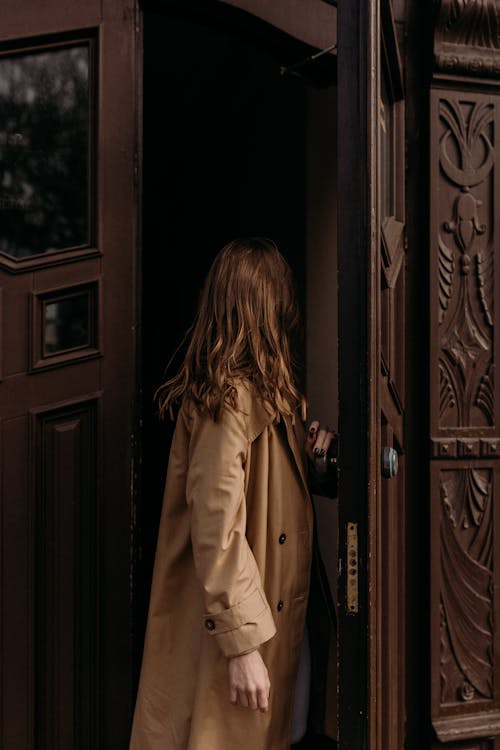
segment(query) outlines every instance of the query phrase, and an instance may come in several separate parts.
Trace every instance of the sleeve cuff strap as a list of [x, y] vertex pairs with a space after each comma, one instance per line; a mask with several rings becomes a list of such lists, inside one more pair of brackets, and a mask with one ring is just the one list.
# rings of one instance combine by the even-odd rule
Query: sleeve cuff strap
[[271, 638], [277, 632], [270, 608], [265, 597], [259, 589], [255, 589], [249, 597], [227, 609], [215, 614], [208, 613], [204, 614], [204, 625], [210, 635], [215, 637], [221, 649], [225, 656], [233, 656], [258, 646]]

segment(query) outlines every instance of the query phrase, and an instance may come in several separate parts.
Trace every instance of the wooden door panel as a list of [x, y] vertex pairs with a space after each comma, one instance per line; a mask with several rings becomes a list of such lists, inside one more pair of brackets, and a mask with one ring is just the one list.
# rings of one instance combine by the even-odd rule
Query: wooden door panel
[[379, 64], [379, 117], [377, 162], [379, 181], [378, 207], [380, 211], [379, 261], [379, 363], [378, 394], [380, 413], [380, 451], [392, 451], [392, 459], [398, 463], [392, 472], [382, 466], [378, 487], [376, 539], [376, 571], [377, 675], [376, 692], [373, 697], [376, 707], [376, 729], [373, 733], [373, 747], [382, 750], [402, 750], [406, 744], [405, 727], [406, 705], [405, 633], [406, 569], [405, 518], [405, 475], [404, 471], [405, 435], [405, 349], [406, 281], [404, 178], [404, 94], [401, 64], [390, 3], [381, 2], [381, 44]]
[[[381, 283], [380, 296], [382, 326], [381, 335], [379, 388], [381, 445], [383, 450], [392, 449], [397, 458], [397, 474], [389, 477], [382, 471], [378, 512], [377, 557], [377, 674], [377, 747], [386, 750], [402, 750], [405, 744], [405, 697], [406, 693], [405, 646], [405, 498], [404, 454], [405, 448], [404, 419], [404, 379], [400, 362], [404, 355], [405, 311], [405, 265], [403, 235], [404, 224], [398, 221], [398, 231], [382, 248], [389, 248], [389, 252], [381, 252]], [[384, 118], [392, 117], [396, 121], [396, 106], [393, 102], [391, 113], [386, 104]], [[391, 209], [399, 212], [400, 208], [394, 205]]]
[[403, 433], [404, 427], [404, 415], [400, 410], [398, 401], [395, 404], [394, 394], [390, 389], [386, 378], [381, 378], [381, 394], [380, 398], [381, 402], [382, 424], [385, 420], [390, 423], [395, 437], [396, 444], [402, 448], [404, 445]]
[[499, 636], [493, 625], [499, 618], [499, 600], [495, 595], [495, 576], [500, 564], [498, 545], [493, 541], [500, 522], [499, 511], [493, 500], [499, 490], [500, 468], [496, 461], [456, 460], [432, 461], [431, 470], [431, 562], [434, 573], [431, 579], [431, 647], [433, 726], [439, 738], [443, 741], [471, 739], [500, 733], [498, 686], [495, 681]]
[[1, 728], [2, 744], [4, 748], [32, 747], [33, 729], [33, 715], [30, 694], [26, 689], [26, 677], [30, 672], [31, 665], [32, 623], [28, 616], [28, 595], [31, 576], [31, 566], [28, 550], [31, 531], [28, 524], [29, 478], [24, 457], [28, 455], [29, 440], [27, 419], [23, 417], [0, 421], [1, 430], [0, 443], [2, 451], [2, 499], [9, 496], [9, 503], [2, 502], [3, 515], [1, 520], [2, 550], [1, 612], [2, 616], [2, 672], [3, 684], [7, 689], [2, 690], [2, 716], [18, 717], [16, 721], [3, 720]]
[[[341, 573], [339, 587], [339, 719], [340, 750], [402, 750], [405, 745], [405, 478], [404, 474], [405, 426], [405, 299], [404, 96], [402, 71], [391, 5], [387, 0], [339, 3], [338, 24], [339, 43], [338, 64], [339, 100], [339, 242], [339, 406], [339, 430], [341, 437], [339, 455], [339, 552]], [[390, 478], [382, 475], [382, 450], [392, 450], [398, 457], [398, 473]], [[349, 579], [358, 577], [356, 606], [349, 607]], [[358, 540], [357, 565], [353, 567], [349, 533]]]
[[498, 592], [500, 565], [498, 538], [498, 483], [500, 464], [500, 401], [493, 367], [500, 351], [500, 336], [496, 324], [494, 297], [499, 293], [500, 276], [495, 259], [498, 232], [494, 220], [500, 185], [497, 167], [500, 100], [496, 83], [487, 92], [483, 81], [478, 89], [458, 78], [453, 80], [437, 74], [430, 96], [431, 209], [430, 214], [430, 485], [431, 565], [431, 707], [433, 728], [439, 742], [478, 741], [487, 734], [498, 739], [484, 746], [493, 747], [500, 742], [499, 639], [500, 596]]
[[98, 686], [100, 681], [99, 658], [99, 631], [100, 569], [99, 558], [101, 481], [99, 439], [102, 432], [102, 393], [94, 393], [82, 398], [31, 410], [29, 426], [29, 451], [35, 468], [34, 477], [36, 484], [30, 494], [35, 503], [30, 509], [31, 525], [27, 551], [32, 563], [28, 591], [35, 591], [34, 604], [35, 613], [29, 673], [36, 675], [34, 690], [37, 698], [35, 735], [41, 747], [99, 746], [99, 691], [85, 689], [86, 685]]
[[[82, 382], [78, 379], [69, 384], [67, 370], [62, 367], [58, 370], [35, 373], [39, 382], [37, 386], [44, 391], [43, 403], [57, 403], [63, 395], [68, 398], [76, 397], [87, 389], [82, 389]], [[9, 379], [5, 379], [1, 386], [2, 392], [5, 396], [5, 403], [2, 403], [2, 417], [4, 421], [17, 417], [22, 409], [29, 410], [36, 402], [33, 396], [33, 392], [30, 387], [18, 382], [13, 382]], [[98, 361], [89, 361], [79, 365], [79, 375], [85, 383], [90, 384], [98, 380], [101, 367]]]
[[114, 0], [97, 3], [28, 2], [6, 4], [0, 35], [0, 109], [3, 113], [0, 152], [4, 183], [0, 197], [0, 334], [1, 549], [0, 630], [2, 634], [0, 746], [6, 750], [29, 747], [51, 750], [122, 748], [128, 743], [132, 677], [130, 591], [131, 476], [135, 393], [135, 260], [137, 238], [136, 7]]
[[377, 746], [386, 750], [399, 750], [405, 747], [406, 677], [405, 660], [405, 552], [405, 482], [403, 446], [397, 438], [390, 422], [382, 412], [381, 419], [381, 439], [383, 447], [391, 447], [398, 455], [398, 471], [395, 477], [381, 479], [381, 492], [379, 514], [379, 538], [377, 547], [378, 567], [378, 661], [377, 710]]
[[398, 454], [398, 477], [381, 478], [380, 537], [378, 553], [379, 567], [378, 579], [380, 583], [379, 606], [379, 679], [377, 708], [378, 746], [386, 750], [404, 748], [405, 744], [404, 724], [405, 710], [405, 639], [404, 635], [405, 623], [405, 571], [404, 456], [401, 445], [395, 437], [391, 424], [382, 416], [381, 438], [383, 446], [391, 446]]
[[17, 0], [5, 0], [3, 7], [4, 15], [2, 22], [2, 38], [6, 40], [20, 40], [27, 37], [53, 33], [62, 30], [83, 28], [93, 26], [98, 26], [101, 20], [102, 3], [98, 0], [89, 0], [84, 5], [78, 0], [67, 0], [62, 9], [59, 0], [45, 0], [42, 13], [39, 4], [32, 2], [23, 3], [23, 12], [20, 14]]
[[26, 335], [21, 336], [14, 326], [8, 324], [14, 320], [23, 331], [29, 331], [29, 306], [26, 301], [31, 291], [32, 283], [31, 275], [27, 274], [16, 278], [15, 285], [4, 283], [2, 287], [1, 301], [2, 305], [1, 314], [2, 329], [1, 366], [0, 371], [5, 382], [2, 386], [2, 416], [5, 416], [4, 409], [13, 403], [10, 397], [4, 396], [6, 390], [9, 386], [9, 377], [26, 372], [28, 368], [28, 350]]
[[[450, 15], [449, 3], [442, 2], [437, 15], [434, 39], [434, 67], [430, 91], [429, 124], [430, 141], [429, 330], [430, 343], [429, 364], [430, 407], [429, 416], [429, 478], [431, 553], [430, 611], [432, 747], [454, 750], [466, 746], [487, 750], [500, 747], [499, 581], [500, 577], [499, 525], [500, 417], [499, 385], [494, 370], [500, 351], [500, 338], [494, 301], [499, 298], [498, 227], [495, 221], [500, 187], [499, 158], [500, 94], [498, 83], [499, 52], [486, 41], [493, 8], [486, 12], [476, 1]], [[464, 22], [473, 32], [463, 39]]]

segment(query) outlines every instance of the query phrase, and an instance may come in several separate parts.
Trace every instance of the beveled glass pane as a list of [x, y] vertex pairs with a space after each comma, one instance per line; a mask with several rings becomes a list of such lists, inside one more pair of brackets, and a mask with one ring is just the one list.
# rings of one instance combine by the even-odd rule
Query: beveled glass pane
[[77, 347], [88, 346], [92, 344], [91, 340], [90, 311], [90, 295], [87, 291], [80, 294], [44, 303], [44, 320], [43, 324], [44, 336], [43, 354], [45, 356]]
[[0, 57], [0, 251], [16, 258], [20, 258], [87, 244], [89, 240], [88, 212], [89, 160], [89, 45], [81, 45], [47, 51]]

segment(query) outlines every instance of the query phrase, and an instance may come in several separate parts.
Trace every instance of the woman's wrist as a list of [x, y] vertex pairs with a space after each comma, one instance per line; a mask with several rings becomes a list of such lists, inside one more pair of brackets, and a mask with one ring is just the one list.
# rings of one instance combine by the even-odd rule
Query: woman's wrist
[[241, 656], [246, 655], [258, 650], [258, 646], [256, 646], [252, 648], [240, 653], [227, 657], [228, 659], [232, 659], [237, 658]]

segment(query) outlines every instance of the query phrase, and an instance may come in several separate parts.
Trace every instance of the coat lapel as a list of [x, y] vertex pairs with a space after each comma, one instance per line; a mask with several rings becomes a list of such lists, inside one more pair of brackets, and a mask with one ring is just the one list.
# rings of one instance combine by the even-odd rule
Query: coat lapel
[[305, 438], [302, 426], [296, 417], [294, 426], [289, 416], [283, 416], [289, 445], [304, 487], [307, 495], [309, 495], [309, 488], [307, 480], [307, 469], [306, 462], [307, 458], [303, 446], [302, 442]]
[[[303, 445], [305, 438], [304, 429], [297, 414], [294, 425], [290, 416], [283, 415], [282, 418], [285, 425], [288, 444], [306, 494], [309, 495], [309, 488], [307, 478], [307, 467], [306, 463], [307, 459]], [[249, 419], [249, 440], [252, 442], [272, 420], [272, 416], [268, 410], [260, 399], [252, 399]]]

